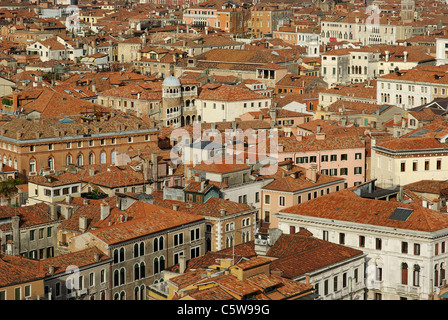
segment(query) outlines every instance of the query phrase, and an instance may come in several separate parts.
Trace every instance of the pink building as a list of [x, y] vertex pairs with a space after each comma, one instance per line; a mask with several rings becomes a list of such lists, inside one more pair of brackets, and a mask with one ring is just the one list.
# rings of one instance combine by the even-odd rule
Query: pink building
[[365, 161], [366, 151], [364, 142], [357, 135], [349, 134], [330, 135], [323, 133], [316, 133], [318, 134], [307, 136], [299, 136], [279, 137], [278, 157], [278, 161], [291, 160], [297, 165], [307, 168], [311, 166], [315, 168], [321, 174], [340, 177], [346, 179], [344, 187], [350, 187], [365, 182]]
[[281, 210], [316, 198], [327, 194], [341, 190], [344, 188], [345, 179], [340, 177], [325, 175], [318, 173], [316, 169], [306, 168], [300, 166], [292, 165], [292, 161], [286, 161], [279, 164], [279, 169], [275, 176], [274, 180], [262, 188], [261, 193], [261, 199], [260, 218], [264, 226], [269, 225], [270, 228], [278, 228], [278, 222], [275, 214]]

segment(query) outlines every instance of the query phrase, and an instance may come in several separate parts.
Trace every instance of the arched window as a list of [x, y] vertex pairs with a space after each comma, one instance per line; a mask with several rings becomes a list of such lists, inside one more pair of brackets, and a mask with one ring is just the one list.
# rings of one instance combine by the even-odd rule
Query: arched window
[[114, 296], [114, 300], [119, 300], [120, 296], [118, 293], [115, 293]]
[[402, 279], [401, 282], [403, 285], [407, 285], [408, 283], [408, 267], [406, 263], [402, 263], [401, 270]]
[[48, 160], [48, 166], [50, 170], [54, 170], [54, 161], [53, 157], [49, 157]]
[[164, 239], [165, 238], [161, 237], [159, 239], [159, 250], [163, 250], [164, 248]]
[[121, 248], [120, 251], [120, 262], [123, 262], [125, 259], [124, 255], [125, 253], [124, 248]]
[[113, 259], [114, 263], [118, 263], [119, 261], [119, 256], [118, 251], [116, 248], [113, 253]]
[[155, 238], [153, 242], [154, 253], [155, 252], [159, 250], [158, 239], [159, 238]]
[[118, 286], [119, 284], [119, 272], [120, 271], [116, 270], [114, 272], [114, 281], [113, 283], [114, 287]]
[[137, 243], [134, 244], [134, 249], [133, 253], [135, 254], [133, 254], [134, 258], [138, 257], [139, 255], [139, 247]]
[[139, 248], [140, 257], [141, 255], [142, 257], [145, 253], [145, 246], [144, 242], [141, 242]]
[[159, 262], [160, 267], [160, 271], [163, 271], [165, 268], [165, 258], [162, 256], [161, 255]]
[[134, 267], [134, 280], [138, 280], [140, 277], [140, 268], [138, 264], [135, 264]]
[[115, 150], [111, 152], [111, 164], [115, 164], [116, 151]]
[[36, 161], [33, 159], [31, 159], [29, 163], [29, 171], [32, 172], [36, 172]]
[[17, 159], [14, 159], [14, 169], [17, 169]]
[[95, 157], [94, 153], [90, 153], [89, 156], [89, 165], [95, 164]]
[[120, 285], [126, 284], [125, 283], [125, 270], [126, 269], [122, 268], [120, 270]]
[[144, 300], [145, 286], [143, 285], [141, 285], [140, 290], [140, 300]]
[[439, 278], [439, 267], [437, 263], [434, 268], [434, 286], [438, 286]]
[[77, 162], [75, 163], [79, 166], [82, 166], [83, 164], [83, 155], [81, 154], [80, 153], [77, 157]]
[[105, 152], [101, 152], [100, 155], [100, 162], [101, 164], [105, 164], [106, 162], [106, 154]]
[[413, 286], [414, 286], [418, 287], [420, 284], [420, 266], [416, 265], [414, 265], [413, 274]]
[[445, 263], [441, 263], [440, 268], [440, 285], [442, 285], [443, 281], [444, 279], [445, 281]]
[[140, 278], [144, 278], [145, 276], [145, 264], [146, 263], [142, 262], [140, 264]]
[[67, 155], [66, 158], [66, 165], [68, 165], [72, 164], [72, 156], [71, 155]]
[[120, 300], [126, 300], [126, 296], [125, 291], [122, 291], [120, 294]]
[[159, 259], [157, 258], [155, 258], [153, 264], [153, 272], [154, 274], [158, 274], [159, 272]]
[[139, 295], [140, 297], [139, 292], [140, 291], [139, 287], [135, 287], [134, 292], [134, 300], [139, 300]]

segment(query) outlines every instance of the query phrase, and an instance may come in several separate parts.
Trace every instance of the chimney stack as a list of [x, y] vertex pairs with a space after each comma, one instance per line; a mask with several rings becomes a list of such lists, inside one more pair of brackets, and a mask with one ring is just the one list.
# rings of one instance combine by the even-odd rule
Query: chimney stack
[[49, 204], [49, 207], [50, 219], [54, 221], [55, 220], [57, 220], [57, 206], [53, 204]]
[[101, 202], [101, 207], [100, 216], [101, 220], [105, 220], [110, 214], [110, 208], [108, 204], [102, 203]]
[[84, 215], [83, 215], [79, 217], [79, 231], [83, 233], [87, 231], [87, 217]]
[[179, 259], [179, 273], [182, 274], [185, 272], [186, 268], [186, 257], [184, 256], [180, 256]]

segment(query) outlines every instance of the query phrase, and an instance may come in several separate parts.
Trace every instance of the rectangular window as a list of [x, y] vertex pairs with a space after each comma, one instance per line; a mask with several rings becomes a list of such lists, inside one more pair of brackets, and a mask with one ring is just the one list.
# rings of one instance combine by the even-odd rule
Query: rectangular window
[[195, 241], [199, 239], [200, 237], [200, 228], [197, 228], [190, 230], [190, 235], [191, 241]]
[[330, 161], [334, 162], [337, 161], [337, 155], [331, 155], [330, 157]]
[[40, 228], [39, 231], [39, 239], [43, 239], [44, 237], [44, 228]]
[[341, 245], [345, 244], [345, 235], [344, 233], [340, 233], [339, 236], [339, 244], [343, 244]]
[[321, 158], [321, 162], [328, 162], [328, 155], [322, 155]]
[[174, 235], [174, 246], [177, 246], [183, 244], [183, 233], [179, 233], [179, 234]]
[[35, 230], [30, 230], [30, 241], [35, 240]]
[[48, 227], [47, 230], [47, 237], [51, 237], [52, 235], [52, 227]]
[[430, 164], [429, 160], [425, 160], [425, 171], [428, 171], [429, 169], [429, 164]]
[[356, 153], [355, 156], [355, 160], [363, 159], [362, 158], [362, 153]]
[[377, 250], [381, 250], [382, 248], [382, 240], [380, 238], [376, 238], [376, 248]]
[[285, 197], [284, 196], [280, 196], [279, 199], [279, 206], [285, 206]]
[[328, 295], [329, 291], [328, 280], [325, 280], [324, 283], [324, 295]]
[[25, 285], [24, 290], [25, 291], [24, 294], [25, 298], [31, 297], [31, 285]]
[[323, 239], [324, 241], [328, 241], [329, 237], [329, 235], [328, 231], [325, 231], [324, 229], [323, 234]]
[[4, 290], [2, 291], [0, 291], [0, 300], [6, 300], [6, 291]]
[[414, 244], [414, 255], [420, 255], [420, 244]]
[[401, 162], [400, 172], [401, 170], [401, 172], [405, 172], [405, 162]]
[[18, 287], [14, 289], [14, 299], [17, 300], [21, 300], [21, 287]]
[[100, 279], [101, 283], [105, 283], [106, 279], [105, 273], [106, 271], [104, 268], [102, 271], [101, 269], [100, 275]]
[[437, 159], [436, 164], [436, 168], [437, 170], [441, 170], [441, 164], [442, 160], [441, 159]]
[[95, 282], [94, 279], [95, 281], [95, 276], [93, 272], [89, 274], [89, 285], [90, 287], [94, 286]]
[[365, 236], [359, 236], [359, 247], [365, 247]]
[[338, 289], [338, 278], [336, 275], [333, 279], [334, 288], [334, 292], [336, 292]]
[[401, 253], [407, 254], [408, 252], [408, 243], [406, 242], [402, 242], [401, 251]]
[[346, 154], [341, 154], [341, 161], [346, 161], [348, 159], [348, 155]]
[[413, 171], [417, 171], [418, 169], [418, 161], [414, 160], [416, 161], [413, 161]]
[[354, 174], [362, 174], [362, 167], [355, 167], [354, 170]]
[[270, 204], [270, 195], [265, 195], [265, 204]]
[[347, 287], [347, 273], [343, 273], [342, 278], [342, 287], [345, 288]]

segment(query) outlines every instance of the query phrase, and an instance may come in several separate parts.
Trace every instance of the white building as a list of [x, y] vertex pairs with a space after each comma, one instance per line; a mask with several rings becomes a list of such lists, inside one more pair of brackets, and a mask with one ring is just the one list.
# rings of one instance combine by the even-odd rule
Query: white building
[[344, 84], [355, 82], [363, 82], [374, 79], [383, 75], [391, 73], [397, 70], [407, 70], [423, 64], [435, 64], [434, 57], [408, 47], [387, 45], [373, 45], [355, 49], [341, 49], [329, 51], [322, 55], [322, 74], [323, 78], [329, 85]]
[[[439, 138], [431, 137], [431, 132], [424, 127], [412, 131], [401, 138], [388, 139], [384, 141], [372, 142], [371, 153], [371, 179], [377, 179], [378, 186], [383, 187], [392, 187], [401, 186], [418, 181], [431, 179], [440, 180], [448, 179], [448, 148], [446, 141], [448, 134], [442, 132], [443, 136]], [[433, 135], [437, 134], [436, 131]]]
[[202, 87], [202, 91], [200, 92], [196, 101], [198, 116], [200, 116], [202, 122], [212, 122], [233, 121], [245, 113], [252, 111], [259, 111], [264, 108], [270, 108], [271, 104], [271, 98], [261, 94], [253, 92], [247, 89], [229, 85], [213, 84], [207, 84]]
[[367, 300], [395, 300], [408, 299], [427, 300], [430, 295], [446, 281], [445, 272], [448, 255], [446, 244], [448, 237], [448, 215], [424, 207], [417, 203], [408, 204], [398, 201], [376, 200], [377, 191], [370, 181], [354, 190], [344, 190], [326, 195], [283, 210], [276, 214], [279, 222], [279, 229], [286, 233], [291, 228], [305, 228], [316, 237], [332, 242], [359, 249], [366, 253], [368, 262], [365, 268], [368, 292]]
[[447, 64], [442, 66], [423, 66], [412, 69], [396, 71], [377, 78], [377, 104], [392, 104], [403, 108], [407, 110], [419, 106], [426, 104], [437, 98], [444, 98], [448, 97], [448, 77], [446, 72], [448, 68]]
[[40, 61], [59, 60], [70, 60], [77, 61], [75, 60], [83, 55], [83, 51], [82, 47], [77, 47], [75, 42], [70, 40], [66, 40], [58, 36], [57, 36], [43, 40], [41, 40], [27, 46], [26, 50], [28, 55], [36, 54], [40, 56]]

